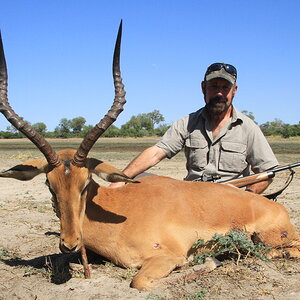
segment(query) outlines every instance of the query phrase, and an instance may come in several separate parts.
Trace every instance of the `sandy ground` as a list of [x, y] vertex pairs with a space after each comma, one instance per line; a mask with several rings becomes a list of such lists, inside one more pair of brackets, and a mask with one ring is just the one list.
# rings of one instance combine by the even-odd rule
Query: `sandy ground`
[[[79, 299], [204, 299], [222, 299], [282, 299], [289, 300], [300, 299], [300, 260], [274, 260], [266, 263], [258, 259], [249, 259], [242, 261], [237, 265], [230, 261], [224, 261], [222, 266], [194, 281], [175, 283], [158, 288], [150, 292], [140, 292], [129, 287], [130, 280], [137, 270], [130, 270], [120, 268], [91, 255], [89, 258], [92, 278], [88, 280], [83, 278], [82, 269], [77, 255], [61, 255], [58, 248], [59, 222], [52, 209], [49, 192], [44, 183], [45, 177], [41, 175], [30, 181], [24, 182], [11, 179], [0, 178], [0, 215], [1, 219], [0, 234], [0, 299], [36, 299], [40, 300]], [[300, 230], [299, 212], [300, 208], [300, 175], [299, 171], [291, 185], [283, 195], [279, 197], [278, 201], [286, 206], [295, 225]], [[160, 174], [169, 175], [181, 179], [184, 175], [184, 164], [176, 160], [161, 163], [154, 171]], [[10, 168], [21, 161], [17, 159], [0, 159], [0, 170]], [[113, 164], [121, 168], [125, 165], [126, 161], [112, 161]]]

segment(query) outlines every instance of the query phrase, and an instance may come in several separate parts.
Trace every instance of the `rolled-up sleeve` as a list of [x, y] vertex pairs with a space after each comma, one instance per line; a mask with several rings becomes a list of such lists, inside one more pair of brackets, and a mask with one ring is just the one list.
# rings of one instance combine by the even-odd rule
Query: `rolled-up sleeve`
[[187, 117], [178, 120], [174, 122], [172, 126], [169, 128], [161, 139], [156, 145], [156, 146], [160, 148], [165, 152], [167, 157], [171, 158], [179, 152], [181, 151], [185, 144], [185, 142], [187, 131]]
[[249, 144], [247, 156], [247, 160], [249, 163], [253, 172], [256, 173], [262, 172], [271, 168], [273, 168], [279, 164], [268, 142], [259, 127], [256, 124], [252, 129], [248, 137], [248, 142]]

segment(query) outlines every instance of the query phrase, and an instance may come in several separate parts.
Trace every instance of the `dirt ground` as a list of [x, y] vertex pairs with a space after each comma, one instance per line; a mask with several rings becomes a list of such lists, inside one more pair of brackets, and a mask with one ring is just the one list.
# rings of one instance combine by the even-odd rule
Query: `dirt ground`
[[[232, 299], [281, 299], [290, 300], [300, 299], [300, 260], [292, 260], [282, 259], [266, 262], [252, 258], [242, 261], [237, 265], [231, 261], [223, 261], [223, 265], [193, 281], [169, 284], [149, 292], [140, 292], [129, 287], [130, 280], [137, 270], [123, 269], [92, 255], [89, 256], [92, 279], [83, 279], [82, 267], [79, 262], [79, 255], [61, 255], [58, 248], [59, 232], [59, 222], [52, 209], [49, 191], [44, 183], [45, 178], [42, 174], [30, 181], [23, 182], [12, 179], [0, 178], [0, 225], [0, 299], [23, 299], [52, 300], [100, 299]], [[300, 231], [300, 221], [299, 217], [300, 207], [300, 171], [298, 167], [296, 177], [290, 186], [278, 199], [288, 210], [294, 224]], [[167, 175], [180, 179], [184, 176], [184, 165], [182, 161], [174, 159], [160, 164], [154, 171], [160, 174]], [[19, 163], [20, 159], [1, 158], [0, 163], [0, 170], [7, 169]], [[108, 161], [121, 168], [125, 165], [127, 161]]]

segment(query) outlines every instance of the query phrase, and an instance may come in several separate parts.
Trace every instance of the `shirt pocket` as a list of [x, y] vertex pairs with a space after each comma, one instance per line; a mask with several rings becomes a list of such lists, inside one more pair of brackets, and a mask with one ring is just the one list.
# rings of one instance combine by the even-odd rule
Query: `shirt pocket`
[[203, 169], [207, 164], [208, 146], [206, 141], [198, 138], [189, 137], [186, 141], [185, 146], [185, 150], [187, 161], [187, 168], [189, 169], [198, 170], [198, 171]]
[[241, 173], [247, 166], [248, 165], [246, 159], [246, 146], [245, 144], [230, 142], [222, 142], [221, 145], [220, 151], [219, 170], [235, 173]]

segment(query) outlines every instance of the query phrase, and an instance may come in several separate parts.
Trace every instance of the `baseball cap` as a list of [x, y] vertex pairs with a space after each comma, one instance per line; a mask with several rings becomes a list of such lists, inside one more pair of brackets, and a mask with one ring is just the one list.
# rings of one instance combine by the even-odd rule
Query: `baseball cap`
[[206, 81], [208, 81], [215, 78], [222, 78], [228, 81], [232, 84], [234, 84], [236, 82], [237, 76], [237, 71], [235, 67], [229, 64], [223, 63], [212, 63], [207, 69], [204, 79]]

